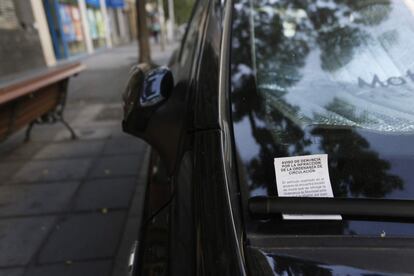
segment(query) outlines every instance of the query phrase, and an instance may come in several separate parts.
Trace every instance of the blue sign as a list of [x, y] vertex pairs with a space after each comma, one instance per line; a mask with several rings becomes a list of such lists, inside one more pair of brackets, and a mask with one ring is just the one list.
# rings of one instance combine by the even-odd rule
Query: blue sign
[[100, 0], [85, 0], [86, 4], [88, 4], [95, 7], [100, 7]]
[[124, 7], [124, 0], [106, 0], [106, 3], [107, 7], [114, 8], [120, 8]]

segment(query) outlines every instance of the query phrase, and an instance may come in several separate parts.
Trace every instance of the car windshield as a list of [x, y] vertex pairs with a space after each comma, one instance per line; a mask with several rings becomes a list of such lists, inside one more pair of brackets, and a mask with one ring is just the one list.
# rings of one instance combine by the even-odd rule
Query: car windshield
[[[278, 196], [273, 158], [326, 154], [328, 159], [328, 171], [334, 197], [361, 198], [414, 199], [414, 45], [414, 0], [240, 0], [235, 3], [233, 11], [231, 61], [231, 106], [240, 181], [245, 198], [256, 196]], [[262, 227], [264, 222], [252, 222], [251, 226], [257, 230], [285, 234], [369, 234], [412, 235], [414, 228], [412, 223], [354, 221], [344, 220], [323, 222], [324, 228], [318, 221], [288, 221], [275, 218], [274, 223], [266, 222], [269, 227]]]

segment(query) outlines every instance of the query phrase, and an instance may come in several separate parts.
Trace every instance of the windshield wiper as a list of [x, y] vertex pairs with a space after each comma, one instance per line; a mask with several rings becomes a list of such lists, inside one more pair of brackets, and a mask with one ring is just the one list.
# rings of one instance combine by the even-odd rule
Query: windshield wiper
[[351, 217], [356, 217], [390, 219], [414, 219], [414, 201], [410, 200], [369, 199], [349, 198], [316, 198], [294, 197], [251, 197], [248, 202], [248, 206], [249, 210], [252, 215], [265, 216], [281, 214], [291, 214], [312, 215], [338, 214]]

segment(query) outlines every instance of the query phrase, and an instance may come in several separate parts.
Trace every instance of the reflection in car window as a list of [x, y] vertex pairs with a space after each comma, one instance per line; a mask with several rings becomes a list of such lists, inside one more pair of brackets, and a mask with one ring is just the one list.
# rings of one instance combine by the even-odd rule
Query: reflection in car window
[[[353, 1], [333, 0], [329, 1], [315, 0], [239, 0], [235, 3], [232, 30], [231, 74], [231, 99], [235, 141], [240, 165], [240, 180], [250, 196], [262, 195], [277, 196], [273, 159], [277, 157], [297, 156], [312, 154], [328, 154], [330, 179], [335, 197], [353, 197], [414, 199], [414, 177], [412, 173], [414, 166], [414, 148], [412, 144], [414, 137], [414, 30], [414, 2], [407, 0], [369, 0]], [[377, 223], [341, 221], [332, 223], [322, 230], [320, 224], [311, 222], [280, 224], [272, 229], [272, 233], [359, 233], [370, 234], [379, 233], [381, 228], [395, 234], [408, 234], [414, 230], [412, 224]]]
[[[255, 48], [254, 55], [259, 89], [270, 106], [279, 106], [283, 113], [303, 125], [355, 126], [377, 131], [398, 132], [412, 132], [414, 128], [414, 66], [414, 57], [410, 51], [414, 46], [414, 10], [411, 1], [384, 1], [342, 1], [335, 5], [333, 1], [316, 1], [305, 6], [293, 4], [286, 8], [283, 1], [275, 1], [275, 4], [262, 5], [261, 1], [255, 1], [252, 15], [254, 23], [252, 37]], [[282, 40], [277, 45], [274, 54], [268, 55], [264, 47], [265, 43], [273, 38], [263, 29], [269, 26], [278, 26], [275, 30]]]
[[200, 0], [196, 2], [191, 17], [188, 23], [186, 32], [183, 41], [180, 52], [180, 64], [183, 65], [187, 62], [186, 61], [192, 58], [191, 54], [193, 51], [197, 41], [197, 31], [200, 26], [201, 17], [204, 5], [206, 1]]

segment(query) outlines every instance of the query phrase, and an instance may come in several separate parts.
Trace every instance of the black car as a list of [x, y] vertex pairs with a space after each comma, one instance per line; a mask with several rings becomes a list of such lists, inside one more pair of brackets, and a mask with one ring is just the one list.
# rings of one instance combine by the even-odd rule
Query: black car
[[410, 0], [199, 0], [195, 5], [181, 47], [167, 67], [144, 64], [134, 67], [125, 96], [124, 131], [145, 139], [153, 148], [149, 172], [143, 223], [131, 262], [131, 275], [361, 275], [414, 274], [414, 18], [414, 2]]

